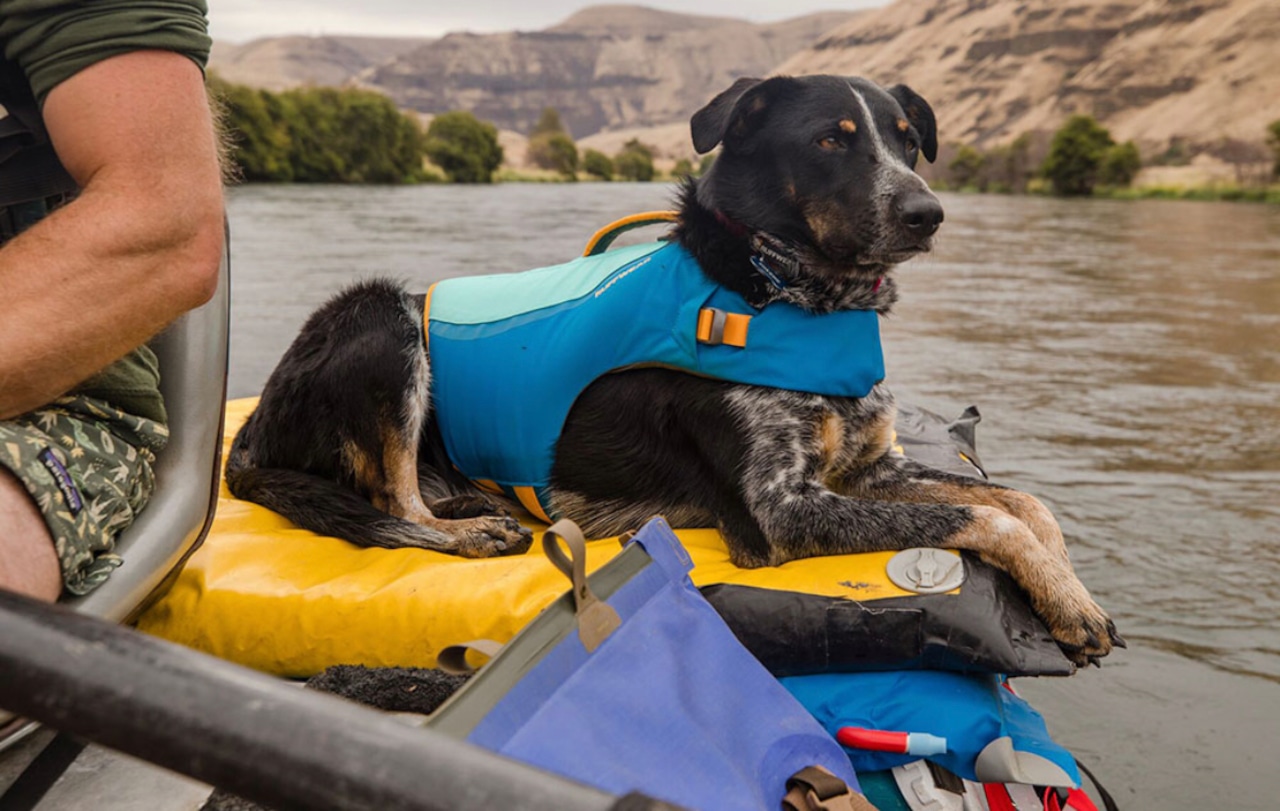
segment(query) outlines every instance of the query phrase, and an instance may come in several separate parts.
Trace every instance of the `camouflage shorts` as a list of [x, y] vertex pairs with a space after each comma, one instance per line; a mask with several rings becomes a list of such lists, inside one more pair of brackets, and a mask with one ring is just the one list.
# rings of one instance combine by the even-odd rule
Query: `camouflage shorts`
[[123, 412], [102, 400], [73, 394], [42, 408], [0, 423], [0, 464], [8, 468], [24, 485], [42, 513], [56, 547], [67, 593], [85, 595], [101, 584], [122, 561], [113, 551], [117, 534], [132, 523], [136, 514], [147, 504], [155, 488], [153, 468], [154, 454], [168, 442], [167, 426]]

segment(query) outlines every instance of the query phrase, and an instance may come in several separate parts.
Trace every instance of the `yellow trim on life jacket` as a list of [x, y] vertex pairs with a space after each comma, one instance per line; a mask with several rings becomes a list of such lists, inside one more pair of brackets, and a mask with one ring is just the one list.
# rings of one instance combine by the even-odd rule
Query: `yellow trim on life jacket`
[[437, 283], [433, 283], [429, 287], [424, 299], [423, 312], [423, 326], [424, 330], [423, 335], [424, 348], [429, 352], [429, 316], [433, 292]]
[[717, 345], [722, 344], [742, 348], [746, 348], [749, 325], [752, 316], [729, 312], [722, 313], [725, 317], [721, 339], [717, 341], [713, 338], [714, 322], [718, 311], [712, 308], [703, 308], [699, 313], [696, 333], [696, 337], [699, 342]]
[[622, 218], [600, 229], [589, 239], [582, 256], [592, 256], [605, 252], [616, 238], [627, 231], [646, 226], [666, 222], [675, 222], [678, 218], [678, 211], [653, 211], [639, 213]]
[[531, 514], [540, 520], [550, 523], [550, 519], [546, 514], [541, 505], [535, 492], [534, 488], [526, 486], [516, 486], [512, 488], [517, 498], [523, 507]]
[[497, 483], [487, 479], [476, 479], [472, 482], [480, 489], [489, 494], [499, 496], [503, 495], [503, 491]]

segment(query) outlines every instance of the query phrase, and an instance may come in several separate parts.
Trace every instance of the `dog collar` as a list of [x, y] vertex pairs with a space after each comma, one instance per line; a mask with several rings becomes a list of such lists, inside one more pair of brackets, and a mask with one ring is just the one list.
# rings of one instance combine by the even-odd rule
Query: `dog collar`
[[788, 276], [794, 278], [800, 274], [803, 264], [793, 249], [786, 243], [762, 232], [756, 232], [750, 235], [751, 256], [750, 260], [754, 268], [778, 290], [784, 290], [787, 286], [784, 277]]
[[802, 268], [802, 263], [794, 249], [787, 243], [777, 238], [762, 232], [752, 232], [743, 224], [729, 217], [720, 210], [716, 210], [714, 214], [718, 222], [735, 237], [748, 239], [752, 253], [749, 258], [754, 269], [768, 281], [776, 289], [780, 291], [787, 287], [785, 276], [796, 277]]
[[[782, 291], [787, 288], [787, 278], [796, 278], [802, 275], [804, 264], [799, 252], [789, 243], [764, 232], [751, 232], [746, 226], [717, 210], [714, 214], [718, 222], [736, 237], [747, 237], [752, 252], [749, 259], [753, 268], [777, 290]], [[872, 289], [872, 294], [878, 293], [885, 281], [882, 275], [876, 280]]]

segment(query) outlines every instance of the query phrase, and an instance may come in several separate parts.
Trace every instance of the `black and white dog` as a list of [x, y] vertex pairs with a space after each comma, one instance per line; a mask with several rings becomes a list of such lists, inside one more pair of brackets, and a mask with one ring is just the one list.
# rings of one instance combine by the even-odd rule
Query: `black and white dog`
[[[1016, 578], [1063, 649], [1077, 664], [1095, 662], [1123, 640], [1072, 570], [1058, 523], [1039, 500], [1015, 490], [934, 471], [891, 453], [895, 405], [883, 383], [861, 398], [830, 397], [709, 379], [666, 368], [634, 368], [599, 377], [577, 398], [555, 447], [550, 486], [554, 508], [596, 538], [622, 533], [661, 513], [675, 526], [719, 528], [738, 566], [770, 566], [801, 557], [931, 546], [972, 550]], [[741, 79], [692, 117], [692, 136], [699, 153], [724, 145], [708, 174], [683, 186], [673, 238], [692, 254], [707, 277], [760, 308], [782, 300], [815, 314], [871, 309], [886, 314], [896, 299], [894, 266], [928, 250], [944, 215], [940, 204], [914, 170], [919, 155], [936, 158], [936, 125], [931, 107], [910, 88], [832, 76]], [[477, 557], [525, 550], [530, 534], [451, 467], [430, 404], [430, 358], [423, 341], [422, 299], [387, 281], [361, 283], [335, 297], [310, 319], [265, 386], [261, 402], [235, 440], [226, 474], [233, 494], [278, 511], [303, 527], [364, 545], [422, 547]], [[787, 282], [780, 286], [755, 269], [752, 256], [769, 249]]]

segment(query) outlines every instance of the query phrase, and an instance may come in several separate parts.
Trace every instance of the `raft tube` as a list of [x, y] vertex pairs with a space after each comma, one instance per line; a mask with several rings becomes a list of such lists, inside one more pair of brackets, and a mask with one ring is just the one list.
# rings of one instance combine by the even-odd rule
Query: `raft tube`
[[[442, 648], [480, 638], [506, 642], [563, 592], [563, 578], [536, 545], [525, 555], [475, 560], [419, 549], [360, 549], [342, 540], [314, 535], [262, 507], [233, 498], [223, 484], [211, 533], [167, 593], [138, 619], [139, 629], [262, 671], [289, 677], [308, 677], [332, 665], [433, 667]], [[965, 583], [944, 594], [914, 594], [892, 583], [885, 569], [893, 553], [833, 556], [793, 561], [778, 567], [744, 570], [731, 565], [723, 539], [712, 529], [677, 530], [694, 562], [693, 579], [751, 651], [777, 675], [870, 669], [935, 668], [1021, 675], [1065, 675], [1073, 669], [1010, 580], [973, 557], [964, 556]], [[955, 469], [980, 475], [972, 443], [956, 445], [956, 438], [971, 432], [976, 413], [953, 423], [915, 409], [905, 409], [899, 449], [910, 454], [923, 447], [940, 458], [944, 442]], [[589, 542], [586, 567], [593, 572], [621, 550], [617, 538]], [[228, 444], [257, 401], [250, 399], [229, 402], [224, 440]], [[524, 521], [537, 532], [542, 526], [526, 515]]]

